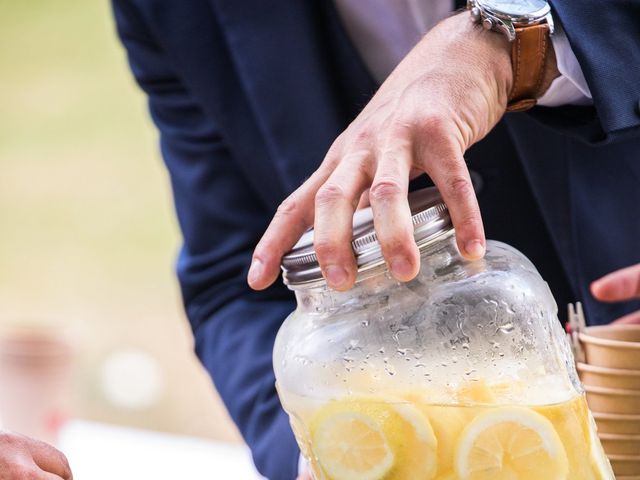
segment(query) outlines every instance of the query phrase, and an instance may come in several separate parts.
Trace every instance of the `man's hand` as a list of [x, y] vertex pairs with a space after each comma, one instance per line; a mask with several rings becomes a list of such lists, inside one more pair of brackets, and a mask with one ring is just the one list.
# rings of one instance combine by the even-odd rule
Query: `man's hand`
[[463, 156], [466, 150], [485, 136], [503, 116], [512, 84], [512, 69], [509, 52], [510, 46], [503, 35], [486, 31], [470, 22], [469, 13], [465, 12], [445, 20], [428, 33], [399, 65], [356, 119], [334, 142], [318, 170], [282, 204], [255, 250], [248, 280], [253, 289], [265, 289], [277, 278], [282, 257], [312, 224], [315, 228], [315, 248], [323, 274], [332, 288], [344, 291], [354, 285], [357, 269], [350, 243], [353, 214], [362, 196], [367, 196], [373, 209], [375, 227], [384, 256], [393, 274], [398, 280], [407, 281], [415, 277], [419, 269], [419, 255], [414, 239], [407, 197], [409, 179], [426, 172], [439, 189], [451, 213], [460, 252], [469, 259], [482, 258], [485, 248], [485, 238], [478, 205]]
[[55, 448], [45, 443], [19, 435], [6, 432], [0, 432], [0, 480], [72, 480], [72, 474], [66, 457]]
[[[595, 298], [601, 301], [608, 302], [617, 302], [635, 299], [640, 299], [640, 264], [637, 264], [611, 273], [591, 284], [591, 291]], [[617, 320], [613, 323], [632, 324], [640, 324], [640, 311], [636, 311]]]
[[313, 480], [312, 476], [310, 475], [312, 474], [307, 471], [306, 471], [297, 478], [297, 480]]

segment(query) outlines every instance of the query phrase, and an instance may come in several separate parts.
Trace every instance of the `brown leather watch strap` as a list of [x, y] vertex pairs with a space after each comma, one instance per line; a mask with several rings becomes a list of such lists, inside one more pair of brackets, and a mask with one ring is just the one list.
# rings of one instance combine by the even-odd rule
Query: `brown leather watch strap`
[[523, 111], [535, 106], [542, 83], [550, 38], [550, 29], [548, 24], [542, 24], [516, 28], [516, 38], [512, 43], [511, 55], [513, 68], [513, 86], [508, 101], [507, 111]]

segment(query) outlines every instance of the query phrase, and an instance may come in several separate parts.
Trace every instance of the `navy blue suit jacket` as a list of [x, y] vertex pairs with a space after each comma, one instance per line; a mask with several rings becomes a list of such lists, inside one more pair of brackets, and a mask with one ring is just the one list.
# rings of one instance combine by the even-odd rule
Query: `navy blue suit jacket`
[[[274, 388], [271, 353], [276, 330], [295, 304], [291, 293], [280, 284], [260, 293], [249, 290], [245, 280], [251, 253], [280, 202], [316, 169], [333, 140], [359, 112], [377, 87], [347, 36], [330, 0], [113, 0], [118, 31], [127, 50], [132, 71], [149, 98], [149, 110], [160, 132], [161, 150], [171, 176], [177, 213], [185, 241], [177, 265], [186, 310], [195, 334], [197, 355], [210, 373], [230, 413], [251, 448], [259, 471], [272, 480], [293, 480], [296, 474], [298, 450]], [[508, 114], [488, 137], [470, 150], [466, 159], [481, 184], [478, 194], [488, 237], [508, 242], [528, 255], [550, 283], [562, 310], [568, 301], [583, 300], [592, 323], [605, 323], [639, 305], [606, 305], [595, 302], [588, 292], [588, 282], [610, 271], [640, 261], [640, 7], [637, 0], [552, 0], [556, 18], [562, 23], [593, 93], [595, 108], [538, 108], [529, 114]]]

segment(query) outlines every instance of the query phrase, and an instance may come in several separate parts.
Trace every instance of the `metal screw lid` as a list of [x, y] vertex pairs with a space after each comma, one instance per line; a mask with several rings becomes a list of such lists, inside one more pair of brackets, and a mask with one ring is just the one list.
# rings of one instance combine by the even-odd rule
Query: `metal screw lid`
[[[446, 206], [437, 190], [432, 187], [409, 193], [409, 203], [412, 214], [412, 221], [414, 228], [414, 237], [418, 247], [425, 245], [439, 235], [452, 229], [451, 220]], [[314, 229], [309, 229], [301, 238], [290, 252], [283, 257], [282, 263], [283, 275], [285, 283], [292, 286], [301, 285], [323, 281], [322, 275], [314, 248]], [[353, 221], [353, 236], [351, 244], [355, 255], [358, 267], [358, 273], [383, 264], [384, 260], [374, 227], [371, 207], [356, 211]]]

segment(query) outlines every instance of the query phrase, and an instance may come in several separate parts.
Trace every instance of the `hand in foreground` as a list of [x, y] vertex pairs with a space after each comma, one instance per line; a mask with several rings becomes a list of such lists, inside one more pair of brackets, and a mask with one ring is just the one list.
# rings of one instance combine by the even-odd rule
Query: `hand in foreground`
[[313, 480], [312, 476], [311, 475], [308, 471], [306, 471], [297, 478], [297, 480]]
[[0, 432], [0, 480], [72, 480], [72, 474], [66, 457], [59, 451], [53, 447], [43, 442], [7, 432]]
[[356, 119], [334, 142], [318, 170], [282, 204], [255, 250], [248, 280], [253, 289], [265, 289], [278, 277], [281, 258], [295, 243], [309, 226], [315, 226], [315, 247], [323, 274], [332, 288], [344, 291], [352, 286], [356, 277], [356, 263], [350, 246], [353, 214], [361, 198], [367, 196], [373, 209], [375, 227], [384, 255], [393, 275], [400, 281], [409, 281], [419, 271], [419, 253], [414, 241], [407, 198], [409, 179], [426, 172], [438, 187], [450, 211], [461, 253], [471, 260], [484, 255], [485, 239], [478, 205], [463, 156], [467, 149], [486, 135], [504, 114], [512, 82], [512, 70], [507, 40], [501, 35], [472, 25], [467, 12], [448, 18], [430, 31], [399, 65]]
[[[608, 302], [618, 302], [636, 299], [640, 299], [640, 263], [611, 273], [592, 283], [591, 287], [591, 291], [595, 298], [601, 301]], [[617, 320], [613, 323], [630, 324], [640, 324], [640, 311], [636, 311]]]

